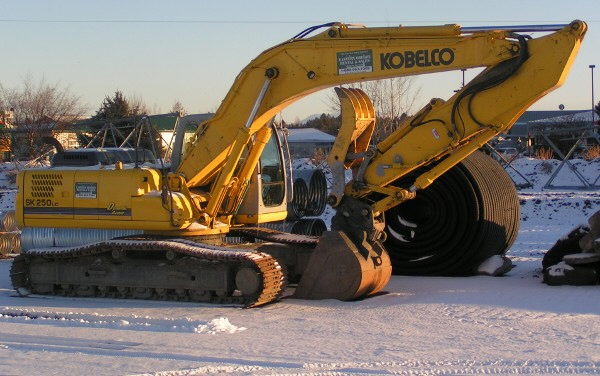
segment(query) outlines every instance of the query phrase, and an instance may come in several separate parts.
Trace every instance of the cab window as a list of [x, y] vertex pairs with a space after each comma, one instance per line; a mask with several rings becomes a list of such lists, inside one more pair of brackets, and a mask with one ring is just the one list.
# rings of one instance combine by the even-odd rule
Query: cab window
[[276, 134], [274, 131], [260, 156], [260, 168], [262, 188], [262, 198], [264, 206], [277, 206], [282, 204], [284, 199], [284, 167], [281, 158]]

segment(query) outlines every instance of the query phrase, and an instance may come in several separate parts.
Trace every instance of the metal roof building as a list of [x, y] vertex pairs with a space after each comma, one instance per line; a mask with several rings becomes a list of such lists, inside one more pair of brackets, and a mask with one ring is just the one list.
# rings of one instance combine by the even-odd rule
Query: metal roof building
[[336, 137], [314, 128], [292, 128], [288, 130], [288, 140], [290, 152], [294, 158], [304, 158], [313, 156], [316, 151], [320, 149], [326, 154], [330, 151]]
[[514, 137], [527, 137], [528, 133], [528, 123], [534, 121], [551, 118], [559, 116], [566, 116], [576, 114], [586, 110], [539, 110], [537, 111], [528, 111], [524, 112], [509, 131], [507, 134]]

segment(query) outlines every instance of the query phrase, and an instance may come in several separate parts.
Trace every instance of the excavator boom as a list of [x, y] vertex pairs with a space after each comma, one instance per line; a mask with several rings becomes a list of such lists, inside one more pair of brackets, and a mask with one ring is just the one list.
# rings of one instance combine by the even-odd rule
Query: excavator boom
[[[416, 182], [413, 189], [424, 188], [438, 176], [495, 135], [509, 128], [523, 111], [538, 99], [563, 82], [574, 59], [587, 29], [587, 25], [579, 20], [567, 25], [475, 28], [462, 28], [458, 25], [414, 27], [357, 28], [342, 24], [331, 24], [327, 30], [310, 38], [304, 38], [302, 33], [288, 41], [266, 50], [241, 71], [213, 118], [201, 127], [188, 147], [178, 171], [184, 176], [189, 187], [204, 187], [211, 183], [206, 210], [210, 217], [232, 214], [220, 211], [221, 204], [234, 185], [247, 185], [252, 168], [238, 168], [244, 148], [261, 148], [265, 143], [252, 143], [253, 136], [286, 106], [311, 93], [332, 86], [362, 81], [479, 67], [488, 68], [446, 102], [435, 99], [387, 139], [377, 146], [378, 156], [365, 171], [365, 183], [373, 187], [381, 187], [413, 170], [424, 163], [450, 155], [443, 164]], [[555, 30], [552, 34], [530, 40], [514, 33], [522, 30], [546, 31]], [[246, 176], [235, 174], [236, 170], [245, 172]], [[368, 189], [353, 194], [364, 195]]]

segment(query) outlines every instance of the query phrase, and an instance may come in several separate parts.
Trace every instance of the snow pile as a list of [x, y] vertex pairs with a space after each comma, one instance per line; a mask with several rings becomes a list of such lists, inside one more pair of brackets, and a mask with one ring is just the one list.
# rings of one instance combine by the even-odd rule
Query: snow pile
[[244, 327], [238, 327], [230, 323], [229, 319], [225, 317], [221, 317], [212, 320], [207, 324], [200, 325], [195, 328], [194, 332], [199, 333], [205, 333], [214, 335], [220, 333], [226, 333], [233, 334], [247, 329]]
[[600, 208], [600, 192], [596, 191], [585, 191], [580, 193], [551, 191], [535, 192], [524, 190], [518, 192], [521, 206], [521, 218], [522, 222], [528, 222], [534, 224], [544, 225], [551, 224], [565, 224], [572, 228], [579, 225], [587, 223], [587, 219]]
[[509, 271], [514, 267], [510, 259], [504, 256], [498, 255], [494, 255], [485, 260], [478, 268], [477, 271], [478, 274], [492, 276], [499, 276], [504, 274]]

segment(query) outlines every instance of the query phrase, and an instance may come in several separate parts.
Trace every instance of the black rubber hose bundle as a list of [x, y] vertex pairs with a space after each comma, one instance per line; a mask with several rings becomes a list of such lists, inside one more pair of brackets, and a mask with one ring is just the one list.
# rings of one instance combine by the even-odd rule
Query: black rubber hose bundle
[[[482, 261], [494, 255], [504, 254], [514, 241], [518, 232], [520, 218], [519, 203], [514, 184], [501, 166], [494, 160], [482, 153], [476, 152], [436, 180], [431, 186], [418, 192], [416, 198], [406, 202], [390, 210], [385, 213], [387, 238], [385, 245], [389, 252], [395, 274], [428, 275], [468, 275], [473, 274]], [[406, 181], [400, 180], [394, 184], [401, 186]]]

